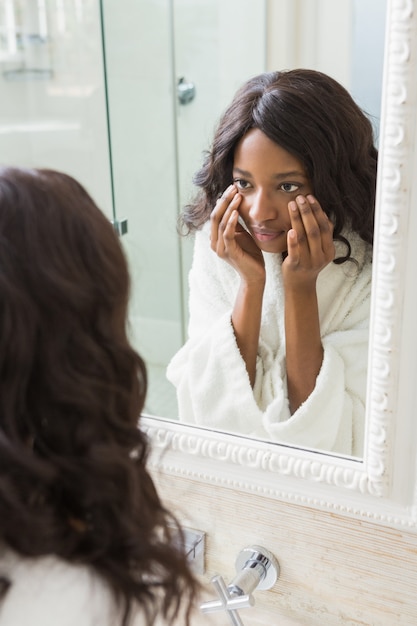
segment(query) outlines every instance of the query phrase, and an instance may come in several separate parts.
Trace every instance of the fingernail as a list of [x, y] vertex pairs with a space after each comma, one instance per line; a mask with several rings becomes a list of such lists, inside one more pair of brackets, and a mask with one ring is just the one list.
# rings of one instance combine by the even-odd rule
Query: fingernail
[[309, 194], [308, 196], [307, 194], [307, 199], [310, 203], [314, 203], [316, 201], [313, 195]]
[[300, 195], [301, 196], [297, 196], [296, 201], [300, 204], [304, 204], [306, 201], [304, 197]]

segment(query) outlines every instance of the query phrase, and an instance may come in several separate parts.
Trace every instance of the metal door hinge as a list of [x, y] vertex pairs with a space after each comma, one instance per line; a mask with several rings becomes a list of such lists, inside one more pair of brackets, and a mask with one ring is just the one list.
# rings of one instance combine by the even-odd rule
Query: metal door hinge
[[124, 218], [120, 220], [114, 220], [111, 222], [113, 226], [113, 227], [119, 236], [121, 236], [125, 235], [128, 231], [128, 222], [127, 218]]

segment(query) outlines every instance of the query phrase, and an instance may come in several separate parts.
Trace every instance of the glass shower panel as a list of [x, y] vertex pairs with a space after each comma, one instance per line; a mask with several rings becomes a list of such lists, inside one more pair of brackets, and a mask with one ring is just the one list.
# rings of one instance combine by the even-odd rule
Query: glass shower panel
[[215, 124], [237, 88], [250, 76], [264, 70], [266, 53], [265, 30], [266, 26], [265, 1], [254, 0], [124, 0], [123, 9], [113, 0], [102, 0], [102, 9], [111, 152], [116, 217], [119, 222], [127, 222], [127, 232], [121, 237], [129, 259], [132, 277], [131, 324], [133, 341], [146, 361], [150, 382], [145, 412], [173, 419], [177, 418], [176, 390], [166, 379], [165, 373], [168, 362], [185, 340], [187, 324], [187, 276], [191, 261], [192, 239], [179, 238], [177, 230], [177, 215], [193, 193], [192, 176], [201, 163], [203, 151], [208, 147]]
[[132, 279], [132, 289], [130, 313], [132, 337], [134, 343], [146, 362], [149, 376], [149, 387], [145, 412], [173, 418], [177, 417], [175, 390], [165, 377], [166, 364], [183, 342], [180, 261], [180, 249], [176, 226], [178, 208], [177, 187], [177, 160], [175, 138], [175, 112], [172, 73], [173, 62], [171, 33], [172, 29], [171, 6], [170, 1], [138, 0], [124, 0], [122, 10], [119, 2], [112, 0], [102, 0], [102, 9], [112, 167], [117, 221], [127, 220], [127, 232], [121, 237], [129, 260]]
[[102, 49], [99, 0], [0, 0], [0, 164], [56, 168], [74, 176], [82, 182], [108, 216], [112, 217], [112, 203]]
[[209, 148], [215, 126], [222, 112], [229, 104], [236, 91], [247, 79], [266, 70], [266, 1], [260, 0], [174, 0], [174, 44], [176, 81], [183, 79], [196, 87], [193, 100], [182, 105], [177, 97], [177, 125], [181, 206], [188, 201], [193, 191], [192, 177], [202, 162], [203, 151]]
[[[180, 207], [188, 203], [195, 192], [192, 182], [193, 176], [202, 163], [204, 151], [209, 148], [215, 127], [223, 111], [229, 104], [236, 90], [249, 78], [266, 70], [267, 40], [266, 36], [267, 20], [267, 1], [261, 0], [174, 0], [174, 42], [176, 83], [182, 79], [196, 88], [192, 101], [183, 104], [177, 96], [177, 125], [179, 193]], [[181, 241], [183, 284], [187, 286], [187, 278], [192, 256], [192, 239], [184, 237]], [[188, 292], [184, 289], [184, 310], [187, 314]], [[185, 328], [188, 322], [184, 319]]]

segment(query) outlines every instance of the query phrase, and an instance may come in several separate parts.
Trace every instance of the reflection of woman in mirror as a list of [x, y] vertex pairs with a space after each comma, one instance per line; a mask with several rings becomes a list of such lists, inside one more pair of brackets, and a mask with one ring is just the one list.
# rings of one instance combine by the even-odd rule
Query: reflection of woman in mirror
[[220, 121], [211, 149], [195, 180], [201, 191], [195, 202], [186, 208], [182, 218], [189, 231], [196, 231], [194, 255], [190, 276], [190, 307], [189, 340], [173, 358], [166, 374], [177, 389], [180, 419], [221, 430], [297, 445], [356, 455], [362, 454], [363, 444], [371, 283], [371, 264], [377, 160], [371, 123], [341, 84], [321, 73], [307, 69], [262, 74], [250, 80], [240, 89]]
[[151, 626], [158, 612], [173, 616], [180, 606], [180, 600], [193, 598], [195, 584], [184, 555], [171, 542], [180, 529], [160, 501], [146, 466], [148, 442], [136, 424], [144, 403], [147, 386], [145, 363], [130, 345], [126, 333], [129, 278], [123, 250], [114, 229], [83, 188], [73, 178], [54, 171], [0, 168], [0, 382], [0, 623], [4, 626], [64, 626]]

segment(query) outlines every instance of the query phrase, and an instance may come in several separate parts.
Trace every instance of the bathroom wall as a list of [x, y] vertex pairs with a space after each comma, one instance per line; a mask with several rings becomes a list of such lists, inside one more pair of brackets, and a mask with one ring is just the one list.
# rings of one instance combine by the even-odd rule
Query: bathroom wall
[[[255, 606], [238, 611], [244, 626], [415, 626], [417, 622], [417, 570], [416, 563], [417, 541], [415, 532], [390, 528], [365, 519], [354, 519], [333, 512], [275, 499], [266, 493], [247, 490], [242, 491], [227, 486], [228, 476], [216, 484], [209, 482], [203, 471], [200, 478], [155, 470], [154, 477], [165, 504], [173, 509], [183, 524], [206, 533], [205, 573], [200, 578], [205, 586], [200, 598], [203, 602], [218, 598], [210, 581], [214, 575], [220, 574], [228, 585], [236, 574], [235, 561], [240, 551], [247, 546], [260, 545], [273, 553], [280, 565], [280, 576], [272, 589], [254, 592]], [[204, 615], [197, 612], [192, 621], [192, 626], [230, 626], [230, 618], [223, 612]], [[182, 626], [181, 620], [176, 626]]]
[[354, 9], [352, 0], [340, 0], [336, 3], [332, 0], [268, 0], [268, 70], [287, 69], [298, 67], [305, 67], [320, 70], [332, 76], [349, 88], [351, 71], [351, 53]]
[[379, 120], [381, 107], [382, 89], [382, 75], [383, 67], [387, 0], [354, 0], [353, 6], [355, 22], [352, 37], [352, 61], [350, 81], [350, 88], [360, 106], [370, 113], [373, 119], [377, 134], [379, 135]]
[[357, 102], [371, 116], [377, 135], [379, 131], [380, 106], [381, 98], [387, 0], [303, 0], [268, 0], [267, 6], [268, 16], [268, 33], [267, 68], [272, 70], [296, 67], [306, 67], [325, 72], [343, 84], [350, 92]]

